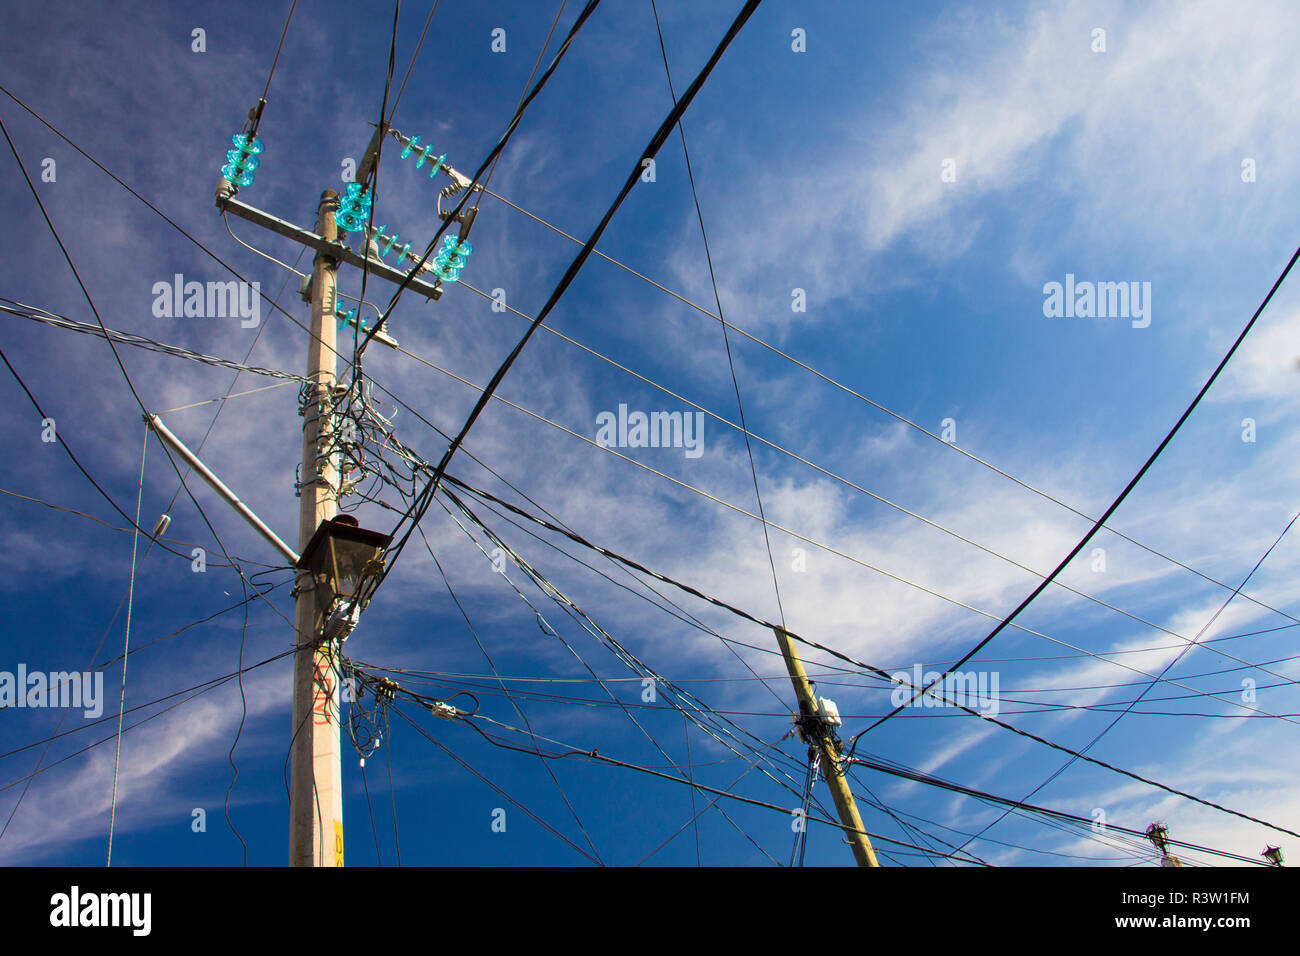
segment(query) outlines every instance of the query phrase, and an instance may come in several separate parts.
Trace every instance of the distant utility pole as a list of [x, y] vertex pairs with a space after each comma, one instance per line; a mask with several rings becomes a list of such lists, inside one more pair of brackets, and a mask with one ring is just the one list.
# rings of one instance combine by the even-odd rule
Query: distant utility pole
[[814, 693], [792, 638], [782, 628], [776, 628], [775, 633], [798, 699], [800, 715], [797, 725], [801, 736], [820, 751], [820, 763], [857, 864], [861, 867], [879, 867], [878, 862], [859, 813], [842, 765], [839, 745], [832, 728], [839, 723], [838, 713], [821, 705]]
[[1168, 827], [1161, 821], [1156, 821], [1149, 825], [1145, 833], [1147, 837], [1161, 854], [1161, 867], [1183, 867], [1182, 862], [1175, 856], [1169, 853], [1169, 835]]

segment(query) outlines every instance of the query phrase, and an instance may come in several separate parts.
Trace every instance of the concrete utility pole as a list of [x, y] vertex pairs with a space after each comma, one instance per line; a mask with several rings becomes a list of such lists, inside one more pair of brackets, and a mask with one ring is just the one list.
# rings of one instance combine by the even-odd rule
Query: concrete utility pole
[[840, 761], [840, 750], [830, 725], [820, 713], [816, 698], [792, 638], [782, 628], [776, 628], [775, 633], [798, 699], [801, 717], [800, 730], [821, 753], [820, 763], [841, 821], [846, 828], [845, 835], [859, 867], [879, 867], [878, 862], [864, 826]]
[[[296, 629], [290, 805], [290, 864], [296, 866], [343, 866], [340, 712], [340, 640], [322, 638], [327, 608], [322, 606], [310, 571], [300, 571], [297, 583]], [[311, 290], [311, 337], [308, 344], [306, 398], [303, 429], [299, 550], [303, 553], [320, 523], [332, 519], [337, 511], [338, 468], [336, 454], [332, 452], [335, 373], [337, 260], [320, 250], [315, 257]], [[317, 232], [326, 242], [335, 242], [338, 193], [326, 189], [318, 207]]]
[[[395, 268], [383, 261], [369, 232], [362, 230], [359, 252], [340, 240], [336, 218], [340, 196], [331, 189], [321, 194], [315, 233], [240, 201], [232, 181], [224, 177], [217, 184], [214, 202], [223, 215], [234, 215], [316, 251], [311, 286], [311, 338], [308, 345], [300, 493], [299, 551], [304, 553], [321, 523], [336, 518], [340, 476], [334, 438], [337, 322], [345, 316], [337, 307], [337, 274], [341, 263], [364, 269], [373, 278], [384, 279], [432, 302], [442, 296], [442, 284], [431, 263], [412, 276], [405, 260], [419, 258], [404, 248]], [[295, 586], [296, 608], [290, 794], [290, 866], [343, 866], [340, 709], [340, 652], [346, 631], [324, 636], [334, 595], [306, 570], [299, 570]], [[205, 479], [286, 556], [293, 554], [223, 484], [205, 474]], [[356, 175], [356, 182], [367, 182], [389, 128], [377, 126]], [[386, 330], [373, 335], [379, 345], [398, 346]], [[359, 306], [348, 321], [359, 327], [364, 323]], [[459, 175], [446, 166], [448, 176]]]

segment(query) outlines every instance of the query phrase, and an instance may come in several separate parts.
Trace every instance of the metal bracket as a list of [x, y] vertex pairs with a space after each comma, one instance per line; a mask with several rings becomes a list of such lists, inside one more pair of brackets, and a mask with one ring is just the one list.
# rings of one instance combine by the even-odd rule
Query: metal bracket
[[309, 247], [333, 261], [368, 270], [370, 274], [398, 285], [405, 283], [409, 290], [430, 300], [438, 300], [442, 294], [442, 289], [417, 277], [408, 278], [408, 274], [373, 257], [360, 255], [341, 242], [327, 240], [318, 235], [242, 202], [219, 186], [216, 195], [216, 205], [220, 210], [237, 216]]

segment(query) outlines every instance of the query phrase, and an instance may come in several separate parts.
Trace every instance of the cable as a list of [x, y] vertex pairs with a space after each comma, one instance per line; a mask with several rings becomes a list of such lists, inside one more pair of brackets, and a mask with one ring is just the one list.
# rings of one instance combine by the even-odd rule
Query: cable
[[[1298, 833], [1228, 808], [1083, 754], [1024, 730], [990, 715], [954, 702], [947, 701], [965, 712], [1044, 745], [1068, 754], [1076, 754], [1081, 759], [1135, 780], [1235, 816], [1243, 818], [1281, 832], [1300, 837]], [[708, 602], [769, 629], [774, 629], [778, 626], [716, 598], [711, 597], [690, 586], [674, 580], [613, 552], [591, 544], [573, 533], [551, 526], [551, 530], [564, 534], [579, 543], [612, 557], [628, 566], [688, 592]], [[837, 658], [892, 681], [893, 677], [878, 667], [858, 661], [847, 655], [785, 629], [792, 639], [825, 652]], [[499, 499], [494, 499], [507, 508], [544, 526], [550, 525]], [[933, 684], [925, 691], [937, 699], [947, 700], [941, 692], [933, 691]], [[448, 475], [448, 482], [469, 490], [468, 486]], [[477, 497], [494, 497], [485, 492], [474, 491]], [[904, 679], [905, 683], [920, 692], [919, 688]]]
[[365, 758], [360, 759], [360, 767], [366, 799], [367, 806], [377, 858], [377, 864], [382, 868], [382, 856], [380, 850], [373, 810], [365, 767]]
[[135, 524], [137, 532], [133, 537], [131, 568], [127, 599], [127, 611], [123, 654], [122, 659], [122, 674], [116, 749], [114, 763], [110, 812], [110, 823], [106, 863], [106, 867], [111, 867], [111, 858], [115, 819], [116, 799], [121, 747], [122, 719], [125, 711], [125, 699], [127, 672], [127, 659], [130, 652], [130, 629], [132, 617], [134, 588], [137, 562], [138, 528], [142, 499], [146, 457], [149, 433], [149, 427], [144, 428]]
[[439, 240], [462, 210], [477, 186], [478, 180], [488, 166], [505, 147], [512, 136], [530, 103], [541, 91], [562, 60], [571, 43], [587, 20], [599, 5], [600, 0], [589, 0], [584, 8], [548, 68], [517, 109], [508, 126], [495, 146], [477, 170], [462, 198], [433, 236], [423, 256], [412, 268], [405, 279], [398, 287], [383, 314], [357, 348], [355, 353], [358, 359], [372, 338], [381, 330], [403, 293], [415, 276], [421, 272], [436, 247]]
[[597, 860], [532, 811], [471, 766], [454, 752], [433, 737], [397, 707], [393, 707], [393, 711], [444, 753], [513, 805], [522, 811], [580, 855], [598, 865]]
[[[641, 177], [641, 157], [652, 158], [657, 153], [676, 122], [689, 106], [727, 48], [762, 0], [748, 0], [745, 5], [683, 97], [664, 120], [637, 161], [619, 193], [582, 249], [570, 265], [532, 324], [492, 377], [464, 424], [446, 451], [413, 509], [413, 523], [417, 524], [427, 509], [448, 465], [508, 371], [536, 330], [545, 320], [574, 279], [624, 200]], [[388, 567], [383, 573], [369, 580], [366, 585], [367, 597], [372, 594], [403, 550], [411, 532], [408, 528], [394, 550], [390, 548]], [[523, 109], [555, 67], [554, 61], [519, 110], [509, 132], [513, 131]], [[556, 58], [557, 63], [573, 36], [572, 30]], [[590, 2], [573, 29], [581, 24], [592, 7]], [[504, 147], [504, 139], [494, 152]]]
[[421, 50], [430, 25], [441, 0], [434, 0], [426, 20], [418, 42], [402, 81], [399, 87], [386, 123], [391, 123]]
[[[496, 673], [496, 665], [483, 644], [464, 607], [451, 585], [450, 580], [421, 528], [420, 535], [452, 599], [476, 644], [491, 669]], [[548, 762], [541, 759], [540, 750], [534, 737], [534, 743], [540, 761], [553, 781], [563, 801], [577, 824], [598, 864], [605, 865], [578, 813]], [[521, 706], [513, 698], [503, 682], [498, 680], [499, 685], [514, 709], [532, 734], [531, 723]]]
[[[765, 801], [739, 795], [698, 783], [693, 783], [683, 778], [642, 766], [614, 759], [599, 753], [596, 749], [588, 750], [574, 748], [567, 752], [550, 755], [553, 759], [574, 758], [591, 760], [644, 773], [659, 778], [686, 785], [702, 791], [755, 806], [776, 811], [786, 816], [790, 815], [788, 809]], [[878, 840], [902, 846], [929, 854], [935, 851], [864, 830], [860, 831], [830, 818], [819, 818], [810, 814], [807, 822], [817, 822], [847, 832], [863, 833], [873, 840]], [[972, 862], [978, 865], [987, 865], [970, 858], [962, 858], [962, 862]], [[489, 742], [494, 742], [491, 736], [476, 728]], [[510, 747], [496, 742], [500, 746]]]
[[[55, 438], [71, 459], [78, 469], [114, 509], [131, 525], [131, 529], [138, 532], [143, 531], [90, 474], [71, 450], [62, 434], [56, 428], [54, 432]], [[26, 384], [0, 348], [0, 358], [23, 390], [43, 420], [48, 418]], [[182, 554], [163, 545], [159, 546], [172, 554], [189, 560], [188, 556]]]
[[[761, 618], [643, 566], [634, 561], [595, 545], [573, 532], [545, 521], [487, 492], [472, 487], [448, 474], [446, 481], [469, 492], [482, 500], [495, 502], [519, 516], [560, 534], [581, 545], [682, 590], [770, 630], [780, 626]], [[937, 597], [947, 602], [990, 618], [996, 618], [993, 614], [946, 596], [859, 560], [830, 547], [774, 524], [773, 526], [803, 540]], [[1016, 624], [1017, 628], [1029, 634], [1081, 652], [1090, 657], [1148, 677], [1156, 676], [1137, 667], [1082, 649], [1038, 631]], [[891, 673], [873, 665], [866, 665], [825, 646], [796, 635], [786, 629], [795, 639], [893, 682]], [[1240, 701], [1228, 701], [1238, 707], [1259, 713], [1268, 713], [1259, 708]], [[1173, 679], [1164, 679], [1168, 683], [1198, 693], [1195, 689]], [[755, 518], [752, 514], [722, 501], [728, 507]]]
[[[1041, 594], [1087, 544], [1123, 502], [1148, 471], [1198, 405], [1231, 359], [1300, 257], [1300, 246], [1295, 251], [1261, 303], [1222, 359], [1171, 429], [1134, 476], [1092, 527], [1047, 577], [1008, 615], [1001, 621], [967, 653], [944, 672], [935, 683], [939, 683], [956, 669], [969, 660], [991, 641]], [[854, 737], [849, 751], [850, 757], [858, 739], [896, 714], [928, 689], [917, 691], [910, 701], [878, 720]]]
[[[89, 292], [57, 230], [49, 216], [44, 204], [29, 175], [2, 119], [0, 119], [0, 128], [23, 177], [52, 235], [103, 333], [121, 373], [137, 405], [147, 421], [149, 413], [138, 393]], [[183, 487], [226, 558], [243, 580], [243, 571], [234, 563], [203, 509], [185, 484], [185, 480], [171, 452], [164, 442], [163, 449], [170, 463], [180, 479]]]
[[[752, 432], [568, 336], [548, 326], [543, 326], [544, 330], [679, 401], [742, 433], [747, 443], [751, 438], [794, 460], [799, 462], [830, 478], [899, 512], [1036, 577], [1043, 577], [1042, 573], [872, 491], [843, 476], [829, 470], [796, 453]], [[1057, 587], [1144, 625], [1176, 637], [1186, 643], [1190, 639], [1172, 630], [1062, 582], [1054, 581]], [[520, 406], [495, 396], [499, 400], [560, 430], [584, 439], [593, 446], [612, 451]], [[398, 351], [473, 388], [478, 387], [400, 347]], [[725, 503], [719, 502], [763, 523], [764, 529], [774, 527], [787, 533], [793, 533], [778, 524], [766, 520], [761, 508], [756, 516]], [[493, 300], [489, 294], [461, 281], [466, 289], [486, 299]], [[657, 475], [660, 473], [627, 456], [613, 452], [618, 456]], [[530, 317], [507, 304], [505, 309], [531, 322]], [[688, 489], [719, 501], [694, 487], [668, 478]], [[825, 545], [815, 542], [808, 542], [825, 549]], [[997, 620], [996, 615], [985, 613], [987, 617]], [[1223, 655], [1242, 663], [1246, 663], [1229, 655]], [[1284, 612], [1277, 611], [1284, 616], [1291, 617]]]
[[[775, 592], [779, 616], [783, 628], [786, 623], [765, 512], [757, 477], [756, 467], [734, 364], [732, 352], [707, 236], [682, 120], [679, 113], [676, 126], [682, 143], [688, 177], [705, 251], [706, 260], [724, 339], [725, 350], [738, 409], [740, 427], [744, 435], [755, 495]], [[654, 16], [661, 53], [671, 98], [676, 107], [677, 101], [666, 52], [661, 24], [654, 0], [650, 0]]]
[[[567, 5], [567, 0], [561, 0], [560, 5], [537, 59], [528, 79], [525, 83], [520, 100], [516, 107], [517, 112], [519, 110], [545, 55], [547, 49]], [[480, 194], [476, 200], [467, 220], [471, 225], [477, 215], [481, 199], [481, 193], [489, 187], [494, 174], [503, 152], [499, 152], [489, 168], [481, 188], [477, 190]], [[470, 190], [471, 194], [476, 190]]]
[[390, 736], [388, 745], [385, 749], [390, 790], [390, 797], [393, 823], [395, 847], [398, 868], [401, 868], [400, 840], [399, 836], [397, 811], [395, 801], [395, 788], [393, 782], [391, 760], [392, 745]]
[[[109, 530], [121, 533], [133, 534], [137, 529], [117, 527], [93, 515], [71, 508], [55, 504], [41, 499], [0, 488], [0, 494], [39, 504], [50, 509], [70, 514], [90, 520]], [[186, 547], [196, 546], [194, 542], [189, 542], [159, 536], [151, 539], [151, 547], [153, 542], [168, 541]], [[281, 570], [286, 566], [270, 565], [240, 557], [240, 561], [245, 564], [261, 565], [269, 570]], [[192, 557], [169, 549], [163, 548], [173, 555], [178, 556], [189, 562]], [[211, 567], [225, 567], [229, 565], [212, 562]]]
[[287, 34], [288, 29], [296, 7], [297, 0], [291, 0], [290, 6], [263, 92], [252, 119], [252, 128], [248, 135], [248, 141], [252, 142], [256, 135], [270, 87]]
[[242, 371], [292, 382], [302, 382], [307, 380], [302, 376], [282, 371], [245, 365], [231, 360], [207, 355], [177, 346], [161, 343], [138, 334], [111, 329], [102, 329], [98, 326], [73, 320], [0, 297], [0, 312], [30, 319], [50, 326], [94, 335], [125, 344], [218, 367]]
[[[1012, 475], [999, 467], [944, 439], [915, 422], [864, 395], [746, 330], [730, 322], [725, 322], [726, 327], [834, 387], [893, 418], [897, 421], [1032, 493], [1090, 522], [1096, 519], [1064, 501]], [[599, 250], [592, 250], [594, 254], [671, 297], [676, 299], [707, 318], [721, 322], [725, 321], [707, 309]], [[1225, 590], [1232, 590], [1231, 586], [1108, 525], [1105, 530], [1142, 550]], [[730, 427], [738, 429], [737, 425], [639, 375], [560, 333], [554, 332], [560, 337], [702, 411]], [[487, 190], [487, 194], [520, 213], [579, 246], [582, 241], [559, 227], [497, 193]], [[1300, 624], [1300, 619], [1248, 595], [1242, 595], [1243, 599]], [[783, 453], [794, 455], [752, 433], [751, 437]], [[492, 298], [461, 280], [460, 285], [487, 298]], [[818, 470], [824, 470], [803, 459], [798, 459]], [[528, 318], [508, 305], [507, 310]], [[829, 477], [839, 479], [838, 475], [826, 471]]]
[[[194, 695], [125, 728], [124, 732], [155, 718], [194, 698], [236, 678], [236, 673], [230, 673], [165, 696], [127, 710], [131, 712], [151, 706], [192, 691], [197, 691]], [[55, 767], [100, 745], [116, 739], [116, 734], [111, 734], [43, 768], [0, 787], [1, 793]], [[278, 654], [245, 668], [245, 673], [286, 657], [295, 653], [295, 649], [291, 648]], [[117, 715], [111, 715], [103, 720], [113, 720]]]
[[[926, 773], [856, 757], [850, 763], [894, 776], [932, 786], [955, 793], [1079, 825], [1094, 832], [1094, 820], [1065, 812], [1035, 805], [963, 786]], [[1264, 865], [1252, 858], [1189, 843], [1177, 843], [1184, 847], [1258, 865]], [[1141, 831], [1107, 823], [1104, 829], [1142, 838], [1146, 835]]]
[[[1120, 712], [1082, 748], [1081, 753], [1086, 753], [1113, 729], [1156, 685], [1197, 643], [1206, 630], [1214, 624], [1236, 595], [1241, 591], [1299, 518], [1298, 512], [1287, 524], [1233, 592], [1224, 601], [1200, 629], [1194, 639], [1175, 656], [1161, 671], [1159, 675], [1146, 684], [1136, 698], [1128, 702]], [[1025, 800], [1030, 799], [1058, 778], [1079, 759], [1072, 756], [1045, 780], [1026, 795]], [[983, 828], [977, 836], [981, 835], [998, 824], [1006, 815], [1005, 811], [1000, 817]]]
[[[43, 125], [167, 223], [209, 257], [238, 280], [252, 286], [244, 276], [157, 207], [63, 133], [4, 86], [0, 84], [0, 90]], [[285, 310], [266, 293], [261, 293], [259, 288], [258, 293], [270, 306], [321, 344], [319, 336], [313, 335], [311, 329]], [[351, 365], [351, 360], [343, 356], [330, 346], [330, 351], [347, 365]]]

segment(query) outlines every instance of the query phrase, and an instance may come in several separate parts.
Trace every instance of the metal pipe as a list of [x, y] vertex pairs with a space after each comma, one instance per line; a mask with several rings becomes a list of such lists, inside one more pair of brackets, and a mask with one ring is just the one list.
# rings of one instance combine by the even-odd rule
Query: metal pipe
[[163, 442], [174, 451], [221, 497], [237, 512], [266, 540], [295, 566], [300, 555], [281, 539], [250, 509], [176, 436], [165, 426], [157, 415], [145, 415], [145, 420]]

